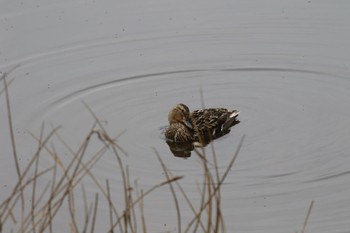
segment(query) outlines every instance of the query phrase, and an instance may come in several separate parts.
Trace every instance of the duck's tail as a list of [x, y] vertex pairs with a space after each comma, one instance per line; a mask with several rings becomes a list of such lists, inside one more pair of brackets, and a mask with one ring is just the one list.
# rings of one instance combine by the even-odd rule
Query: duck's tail
[[237, 110], [232, 110], [232, 111], [227, 119], [227, 121], [223, 124], [222, 131], [224, 132], [228, 130], [229, 130], [230, 127], [234, 126], [234, 125], [239, 123], [239, 120], [236, 119], [240, 112]]

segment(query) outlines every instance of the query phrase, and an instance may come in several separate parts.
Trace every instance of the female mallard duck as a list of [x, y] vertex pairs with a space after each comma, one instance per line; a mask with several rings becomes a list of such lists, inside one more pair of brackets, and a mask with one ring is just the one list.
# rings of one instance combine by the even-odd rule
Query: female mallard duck
[[169, 140], [176, 143], [192, 143], [197, 146], [203, 146], [210, 142], [210, 141], [220, 137], [230, 132], [230, 127], [240, 122], [235, 118], [239, 115], [239, 111], [235, 110], [230, 110], [223, 108], [213, 108], [197, 110], [190, 113], [189, 108], [183, 104], [178, 104], [169, 112], [168, 119], [170, 125], [165, 131], [165, 137]]

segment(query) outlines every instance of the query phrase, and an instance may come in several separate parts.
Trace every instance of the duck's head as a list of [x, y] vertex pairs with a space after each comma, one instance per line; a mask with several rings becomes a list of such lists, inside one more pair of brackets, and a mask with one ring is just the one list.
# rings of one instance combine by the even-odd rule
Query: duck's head
[[168, 120], [170, 124], [175, 123], [182, 123], [186, 125], [187, 126], [191, 127], [190, 123], [189, 122], [189, 116], [190, 114], [189, 109], [186, 105], [182, 104], [178, 104], [169, 112], [168, 116]]

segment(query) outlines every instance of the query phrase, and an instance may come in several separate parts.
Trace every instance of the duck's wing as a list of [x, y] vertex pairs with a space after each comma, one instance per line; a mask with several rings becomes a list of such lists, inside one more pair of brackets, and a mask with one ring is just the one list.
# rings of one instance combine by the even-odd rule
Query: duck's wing
[[236, 110], [230, 110], [223, 108], [211, 108], [209, 109], [196, 110], [191, 113], [190, 118], [192, 124], [194, 129], [199, 133], [204, 134], [202, 135], [210, 134], [213, 136], [224, 133], [226, 131], [237, 122], [236, 118], [240, 112]]

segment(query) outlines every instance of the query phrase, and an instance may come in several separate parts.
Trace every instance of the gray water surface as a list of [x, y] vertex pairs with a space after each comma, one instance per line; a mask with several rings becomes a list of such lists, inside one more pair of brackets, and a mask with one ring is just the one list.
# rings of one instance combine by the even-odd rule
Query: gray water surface
[[[15, 78], [9, 88], [20, 165], [24, 167], [36, 150], [37, 145], [27, 131], [38, 135], [43, 120], [48, 127], [62, 125], [61, 134], [73, 148], [77, 149], [95, 121], [82, 102], [88, 104], [104, 123], [110, 134], [115, 136], [124, 131], [117, 141], [129, 155], [125, 159], [133, 178], [145, 189], [163, 180], [163, 174], [153, 148], [157, 150], [172, 173], [186, 177], [180, 182], [194, 201], [200, 198], [195, 184], [202, 181], [202, 169], [195, 155], [186, 159], [175, 158], [162, 138], [162, 128], [167, 125], [167, 112], [178, 103], [185, 103], [193, 110], [202, 107], [200, 90], [202, 89], [205, 107], [227, 107], [241, 110], [240, 122], [231, 133], [214, 142], [220, 168], [224, 171], [244, 134], [245, 140], [235, 164], [223, 186], [222, 194], [223, 210], [227, 232], [300, 232], [311, 199], [315, 201], [306, 232], [349, 232], [350, 226], [350, 123], [350, 1], [207, 1], [62, 1], [55, 3], [39, 0], [3, 1], [0, 11], [0, 71], [5, 72], [15, 65], [20, 65], [7, 79]], [[176, 214], [172, 197], [167, 187], [153, 193], [145, 202], [149, 232], [177, 232]], [[0, 194], [1, 200], [10, 193], [16, 177], [10, 144], [4, 94], [0, 98]], [[115, 158], [105, 155], [94, 169], [96, 176], [109, 179], [117, 198], [121, 188], [121, 179], [118, 175]], [[99, 233], [107, 231], [104, 217], [108, 216], [107, 207], [101, 204], [96, 228]], [[187, 207], [182, 208], [183, 223], [193, 215]], [[41, 160], [40, 165], [45, 168], [53, 163], [49, 156]], [[85, 188], [93, 194], [96, 190], [91, 181], [85, 181]], [[68, 226], [60, 225], [57, 229], [68, 232]], [[57, 223], [64, 222], [66, 216], [62, 215]]]

